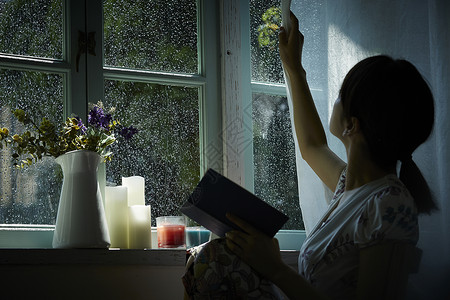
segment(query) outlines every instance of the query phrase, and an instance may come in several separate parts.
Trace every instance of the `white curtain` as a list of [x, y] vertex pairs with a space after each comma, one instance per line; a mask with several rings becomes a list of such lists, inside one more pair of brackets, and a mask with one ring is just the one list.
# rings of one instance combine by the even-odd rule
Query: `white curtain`
[[[291, 9], [299, 19], [300, 27], [305, 36], [304, 64], [318, 109], [325, 127], [327, 129], [332, 106], [338, 94], [340, 86], [345, 75], [353, 65], [363, 58], [378, 54], [386, 54], [396, 58], [404, 58], [413, 63], [428, 81], [435, 97], [436, 114], [434, 131], [429, 140], [415, 151], [413, 157], [427, 180], [435, 196], [440, 210], [430, 216], [426, 215], [420, 217], [420, 238], [418, 246], [423, 252], [419, 273], [410, 276], [408, 299], [450, 299], [450, 119], [450, 68], [450, 0], [379, 0], [375, 1], [355, 0], [292, 0]], [[297, 161], [299, 184], [300, 203], [307, 233], [312, 228], [326, 208], [326, 199], [330, 193], [301, 159], [297, 148]], [[345, 159], [344, 149], [334, 137], [329, 136], [330, 147]]]

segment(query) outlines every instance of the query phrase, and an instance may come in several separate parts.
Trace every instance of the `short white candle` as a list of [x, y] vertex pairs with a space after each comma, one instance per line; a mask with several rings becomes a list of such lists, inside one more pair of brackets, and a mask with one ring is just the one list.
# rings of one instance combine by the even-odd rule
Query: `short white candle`
[[117, 186], [115, 187], [105, 187], [105, 208], [108, 226], [111, 242], [111, 248], [120, 248], [124, 249], [128, 248], [128, 210], [127, 191], [127, 187], [121, 186]]
[[122, 177], [122, 185], [128, 187], [128, 206], [137, 205], [145, 205], [145, 181], [143, 177], [139, 176], [133, 176], [129, 177]]
[[138, 249], [151, 248], [151, 215], [150, 206], [140, 205], [133, 205], [128, 207], [129, 217], [129, 249]]

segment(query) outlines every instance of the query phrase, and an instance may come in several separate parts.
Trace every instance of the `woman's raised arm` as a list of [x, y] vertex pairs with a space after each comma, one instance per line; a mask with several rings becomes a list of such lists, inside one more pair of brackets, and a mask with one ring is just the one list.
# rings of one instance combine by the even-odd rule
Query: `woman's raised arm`
[[294, 124], [298, 142], [302, 157], [327, 186], [333, 191], [335, 188], [342, 170], [346, 164], [333, 152], [329, 149], [325, 133], [314, 103], [306, 78], [306, 73], [302, 65], [301, 60], [304, 37], [299, 31], [298, 20], [291, 11], [291, 20], [292, 26], [288, 35], [282, 27], [279, 36], [279, 44], [280, 54], [284, 68], [290, 80], [293, 105]]

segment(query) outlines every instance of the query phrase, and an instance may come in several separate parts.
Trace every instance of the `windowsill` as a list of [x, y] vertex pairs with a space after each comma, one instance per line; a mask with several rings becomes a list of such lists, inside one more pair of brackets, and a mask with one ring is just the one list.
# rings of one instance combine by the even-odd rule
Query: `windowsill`
[[[6, 225], [2, 224], [0, 227], [0, 249], [6, 248], [19, 249], [25, 248], [26, 249], [37, 249], [52, 248], [52, 243], [54, 226], [50, 225]], [[278, 239], [281, 250], [300, 250], [302, 244], [306, 236], [305, 230], [281, 230], [274, 236]], [[157, 250], [157, 241], [156, 228], [152, 228], [152, 249]]]
[[[184, 266], [186, 261], [186, 249], [157, 249], [156, 242], [156, 227], [152, 232], [152, 249], [117, 249], [113, 248], [109, 249], [52, 249], [52, 242], [54, 226], [48, 225], [0, 225], [0, 265], [75, 265], [73, 264], [82, 265], [92, 264], [101, 265], [141, 265], [164, 266]], [[283, 260], [296, 269], [299, 250], [303, 241], [306, 236], [304, 231], [300, 230], [295, 231], [287, 230], [282, 230], [275, 236], [278, 238], [281, 249], [281, 253]]]

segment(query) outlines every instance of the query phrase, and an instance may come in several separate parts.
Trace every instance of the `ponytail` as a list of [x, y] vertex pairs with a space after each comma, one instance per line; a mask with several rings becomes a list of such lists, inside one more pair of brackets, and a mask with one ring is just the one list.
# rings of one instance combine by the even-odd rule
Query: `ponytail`
[[418, 210], [419, 214], [423, 213], [430, 214], [438, 208], [434, 200], [430, 189], [426, 181], [418, 167], [411, 157], [401, 160], [401, 165], [399, 177], [400, 179], [405, 185], [413, 197]]

